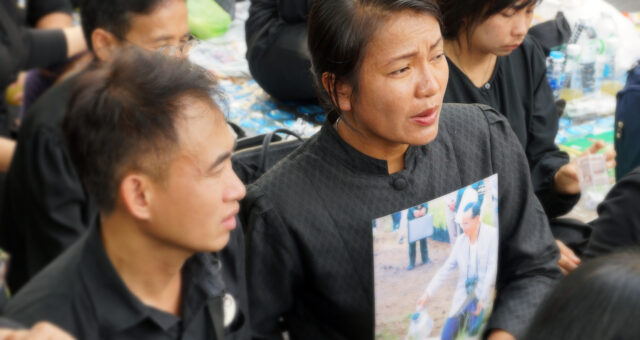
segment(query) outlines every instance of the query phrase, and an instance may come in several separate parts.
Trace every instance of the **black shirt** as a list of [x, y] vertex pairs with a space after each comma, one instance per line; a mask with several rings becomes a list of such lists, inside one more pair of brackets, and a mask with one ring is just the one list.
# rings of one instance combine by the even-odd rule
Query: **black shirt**
[[119, 276], [106, 254], [101, 240], [100, 226], [93, 227], [74, 245], [24, 287], [10, 302], [5, 312], [6, 316], [28, 326], [42, 320], [50, 321], [79, 339], [149, 339], [160, 340], [215, 339], [209, 307], [210, 303], [221, 303], [225, 292], [217, 258], [211, 254], [196, 254], [185, 263], [182, 270], [183, 279], [181, 317], [175, 316], [146, 305], [131, 293]]
[[[53, 30], [29, 30], [22, 27], [16, 5], [15, 0], [0, 0], [0, 94], [0, 115], [6, 114], [6, 106], [4, 92], [7, 86], [15, 80], [19, 71], [37, 67], [43, 67], [64, 61], [67, 54], [67, 47], [64, 35], [61, 31]], [[52, 2], [53, 8], [57, 7]]]
[[526, 328], [537, 307], [560, 274], [556, 263], [558, 252], [542, 209], [531, 188], [526, 159], [507, 121], [486, 106], [445, 104], [442, 108], [436, 140], [426, 145], [409, 147], [405, 156], [405, 169], [389, 175], [386, 161], [368, 157], [344, 142], [330, 124], [276, 165], [248, 188], [241, 210], [247, 232], [247, 269], [253, 339], [282, 339], [282, 329], [288, 329], [290, 339], [374, 339], [373, 245], [371, 223], [373, 219], [431, 200], [497, 173], [499, 185], [499, 262], [496, 286], [498, 294], [488, 328], [502, 328], [519, 337]]
[[629, 247], [640, 246], [640, 209], [638, 209], [640, 198], [640, 166], [619, 180], [607, 195], [605, 199], [598, 207], [598, 218], [589, 223], [593, 228], [590, 240], [583, 256], [590, 258], [604, 255], [620, 249]]
[[520, 46], [507, 56], [498, 57], [494, 72], [488, 82], [478, 89], [471, 81], [454, 63], [447, 59], [449, 66], [449, 80], [443, 102], [458, 103], [479, 103], [491, 106], [507, 118], [525, 152], [529, 165], [534, 190], [547, 214], [551, 218], [567, 213], [578, 201], [580, 195], [564, 195], [556, 193], [553, 187], [553, 178], [558, 169], [569, 162], [568, 154], [559, 150], [555, 143], [559, 118], [555, 108], [554, 98], [546, 77], [545, 57], [541, 49], [532, 38], [527, 37]]

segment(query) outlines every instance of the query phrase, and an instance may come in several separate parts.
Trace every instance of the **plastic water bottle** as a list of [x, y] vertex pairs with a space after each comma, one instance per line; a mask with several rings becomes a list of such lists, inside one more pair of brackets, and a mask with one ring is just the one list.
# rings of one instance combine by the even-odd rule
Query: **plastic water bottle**
[[428, 338], [433, 328], [434, 323], [428, 314], [426, 309], [423, 309], [412, 314], [408, 333], [404, 340], [424, 340]]
[[596, 92], [596, 56], [597, 54], [596, 47], [593, 41], [590, 41], [588, 44], [582, 47], [582, 52], [580, 60], [580, 73], [582, 85], [582, 90], [584, 95], [590, 94]]
[[560, 95], [561, 98], [568, 102], [581, 97], [582, 95], [582, 91], [581, 74], [579, 66], [579, 61], [581, 49], [579, 45], [575, 44], [569, 44], [566, 48], [565, 80]]
[[617, 38], [611, 36], [606, 42], [605, 59], [603, 73], [603, 81], [601, 87], [601, 91], [610, 95], [615, 96], [623, 87], [623, 83], [619, 80], [618, 75], [616, 68], [616, 52], [619, 46], [619, 42]]
[[555, 98], [558, 98], [563, 85], [564, 75], [563, 69], [565, 60], [564, 55], [561, 51], [552, 51], [547, 59], [547, 77]]

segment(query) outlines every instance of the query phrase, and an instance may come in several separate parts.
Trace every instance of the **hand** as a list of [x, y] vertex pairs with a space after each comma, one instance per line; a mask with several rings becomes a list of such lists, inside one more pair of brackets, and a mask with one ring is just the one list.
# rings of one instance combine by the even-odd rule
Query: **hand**
[[512, 335], [506, 331], [501, 329], [495, 329], [490, 332], [490, 333], [487, 339], [490, 340], [516, 340], [516, 338]]
[[[566, 164], [559, 169], [554, 176], [554, 190], [559, 193], [572, 195], [580, 193], [580, 189], [577, 168], [575, 161], [569, 162], [571, 163]], [[597, 152], [606, 147], [606, 142], [599, 140], [595, 140], [591, 146], [577, 158], [584, 156], [597, 153]], [[615, 158], [617, 154], [613, 148], [609, 148], [604, 152], [607, 169], [615, 168], [616, 164]]]
[[0, 329], [0, 340], [72, 340], [75, 339], [67, 333], [58, 328], [52, 324], [47, 322], [39, 322], [33, 326], [30, 330], [14, 330]]
[[567, 247], [562, 241], [556, 240], [561, 255], [558, 261], [558, 265], [565, 276], [566, 275], [576, 269], [581, 262], [581, 261], [570, 248]]
[[429, 296], [427, 292], [423, 292], [425, 293], [418, 299], [417, 304], [417, 309], [422, 309], [427, 305], [429, 298]]
[[483, 306], [482, 301], [478, 301], [477, 304], [476, 310], [473, 313], [474, 316], [478, 316], [482, 311], [483, 310]]

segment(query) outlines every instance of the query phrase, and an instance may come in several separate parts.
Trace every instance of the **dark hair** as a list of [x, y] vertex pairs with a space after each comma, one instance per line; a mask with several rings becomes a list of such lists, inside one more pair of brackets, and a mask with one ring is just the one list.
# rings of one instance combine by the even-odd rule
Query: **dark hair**
[[553, 290], [539, 309], [524, 339], [531, 340], [614, 339], [637, 339], [640, 332], [640, 276], [640, 248], [587, 261], [560, 282]]
[[99, 65], [83, 74], [76, 80], [63, 125], [63, 131], [71, 159], [88, 192], [94, 197], [101, 211], [107, 214], [113, 210], [119, 185], [125, 172], [133, 169], [145, 172], [160, 181], [179, 141], [175, 125], [176, 120], [181, 118], [185, 101], [202, 101], [216, 110], [220, 110], [212, 97], [220, 95], [215, 88], [216, 82], [211, 73], [185, 60], [148, 52], [133, 46], [122, 49], [112, 61]]
[[[443, 37], [448, 40], [457, 39], [461, 33], [465, 33], [470, 34], [474, 27], [493, 15], [498, 13], [508, 8], [512, 8], [518, 10], [539, 2], [542, 0], [488, 0], [484, 1], [472, 0], [437, 0], [439, 6], [442, 13], [444, 24]], [[466, 32], [460, 32], [465, 24], [466, 26]]]
[[467, 206], [463, 207], [463, 213], [472, 208], [472, 218], [474, 218], [480, 214], [484, 198], [484, 191], [480, 190], [484, 185], [484, 181], [480, 181], [473, 184], [468, 187], [464, 187], [460, 189], [457, 194], [456, 205], [455, 209], [458, 210], [462, 197], [466, 189], [470, 188], [476, 191], [478, 195], [478, 198], [476, 202], [467, 204]]
[[80, 10], [81, 12], [81, 22], [86, 41], [90, 49], [92, 48], [91, 37], [92, 32], [97, 28], [101, 28], [113, 34], [119, 39], [123, 39], [130, 28], [130, 22], [132, 14], [142, 15], [151, 13], [156, 7], [168, 0], [81, 0]]
[[[335, 120], [341, 113], [339, 107], [333, 102], [332, 97], [337, 98], [337, 93], [335, 87], [336, 81], [344, 81], [350, 84], [356, 94], [358, 88], [357, 77], [367, 46], [375, 32], [382, 26], [391, 14], [407, 10], [430, 15], [436, 18], [442, 28], [440, 13], [436, 4], [430, 0], [323, 0], [315, 1], [310, 12], [308, 26], [308, 43], [312, 64], [312, 68], [319, 97], [331, 121]], [[322, 77], [325, 72], [333, 75], [332, 85], [328, 92], [323, 88]]]

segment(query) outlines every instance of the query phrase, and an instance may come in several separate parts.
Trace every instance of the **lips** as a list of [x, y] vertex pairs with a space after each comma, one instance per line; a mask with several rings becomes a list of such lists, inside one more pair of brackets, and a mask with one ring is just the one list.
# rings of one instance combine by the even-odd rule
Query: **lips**
[[240, 210], [236, 209], [235, 209], [233, 213], [227, 216], [222, 222], [222, 226], [226, 229], [230, 231], [236, 228], [236, 216]]
[[435, 106], [420, 113], [411, 117], [411, 121], [419, 125], [424, 126], [429, 126], [435, 123], [437, 119], [438, 115], [438, 106]]

